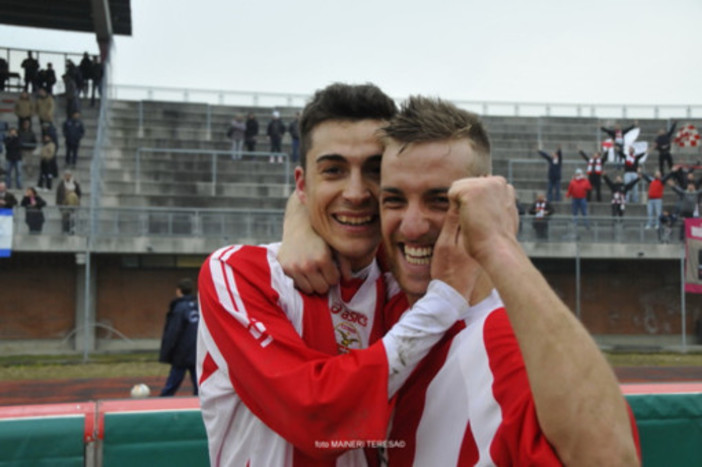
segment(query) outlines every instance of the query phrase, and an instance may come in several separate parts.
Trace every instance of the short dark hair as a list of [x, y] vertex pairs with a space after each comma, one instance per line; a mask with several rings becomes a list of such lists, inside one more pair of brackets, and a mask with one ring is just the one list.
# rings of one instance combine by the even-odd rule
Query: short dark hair
[[187, 278], [182, 278], [178, 283], [177, 288], [180, 290], [183, 295], [189, 295], [192, 293], [193, 289], [193, 283], [191, 279]]
[[397, 107], [394, 101], [376, 86], [372, 84], [354, 85], [339, 83], [334, 83], [316, 92], [308, 104], [303, 109], [299, 124], [301, 139], [300, 151], [301, 155], [300, 161], [303, 168], [305, 167], [307, 153], [312, 144], [312, 132], [317, 125], [329, 120], [348, 121], [357, 121], [369, 119], [376, 120], [389, 120], [397, 113]]
[[412, 143], [424, 143], [445, 140], [468, 139], [479, 157], [479, 161], [474, 161], [474, 175], [488, 175], [491, 170], [490, 141], [486, 130], [477, 114], [459, 108], [453, 103], [437, 98], [431, 98], [420, 96], [411, 96], [402, 104], [399, 112], [382, 131], [383, 137], [398, 141], [401, 145], [401, 151], [408, 145]]

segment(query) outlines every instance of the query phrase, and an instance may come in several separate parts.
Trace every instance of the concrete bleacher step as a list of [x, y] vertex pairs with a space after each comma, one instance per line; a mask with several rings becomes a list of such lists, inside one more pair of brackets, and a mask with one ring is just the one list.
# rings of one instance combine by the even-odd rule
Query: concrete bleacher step
[[115, 194], [102, 194], [101, 204], [106, 207], [162, 207], [185, 208], [226, 208], [271, 209], [283, 210], [288, 198], [266, 197], [255, 196], [251, 197], [236, 196], [232, 197], [204, 195], [157, 195]]

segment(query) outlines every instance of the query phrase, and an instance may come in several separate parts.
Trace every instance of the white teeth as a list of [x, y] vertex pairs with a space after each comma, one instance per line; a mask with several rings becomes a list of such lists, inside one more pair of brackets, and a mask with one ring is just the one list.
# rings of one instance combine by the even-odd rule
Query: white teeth
[[433, 247], [416, 247], [404, 246], [404, 254], [406, 259], [408, 263], [416, 265], [429, 265], [430, 263], [433, 251]]
[[372, 216], [356, 217], [350, 217], [342, 215], [335, 216], [338, 221], [344, 224], [358, 225], [370, 223], [372, 219]]

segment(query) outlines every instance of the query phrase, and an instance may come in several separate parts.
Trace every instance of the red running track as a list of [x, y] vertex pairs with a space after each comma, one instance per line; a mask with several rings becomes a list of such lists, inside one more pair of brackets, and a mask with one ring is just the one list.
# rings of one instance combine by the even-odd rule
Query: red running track
[[[147, 384], [151, 389], [151, 396], [157, 396], [165, 381], [165, 377], [125, 378], [34, 380], [0, 381], [0, 406], [27, 404], [78, 402], [96, 400], [129, 398], [132, 386], [141, 383]], [[665, 391], [702, 392], [702, 367], [617, 367], [615, 372], [619, 380], [623, 385], [623, 391], [628, 394]], [[192, 388], [186, 379], [177, 396], [192, 396]], [[677, 386], [668, 383], [686, 383]]]

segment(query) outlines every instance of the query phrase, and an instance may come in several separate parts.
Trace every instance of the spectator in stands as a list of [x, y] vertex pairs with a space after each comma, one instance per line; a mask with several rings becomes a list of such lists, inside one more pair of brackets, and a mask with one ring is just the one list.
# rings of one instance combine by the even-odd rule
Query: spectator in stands
[[65, 207], [61, 209], [62, 221], [62, 232], [68, 234], [73, 234], [75, 226], [75, 210], [80, 204], [80, 199], [82, 195], [80, 186], [73, 176], [72, 171], [66, 170], [61, 181], [58, 185], [56, 195], [56, 205]]
[[59, 145], [58, 134], [55, 126], [51, 122], [47, 122], [42, 124], [41, 133], [41, 139], [43, 142], [44, 136], [49, 135], [49, 136], [54, 144], [56, 152], [55, 155], [58, 155]]
[[288, 127], [288, 131], [291, 137], [291, 159], [293, 164], [297, 163], [299, 159], [300, 134], [299, 125], [299, 120], [302, 113], [298, 110]]
[[198, 302], [193, 292], [193, 282], [189, 279], [183, 279], [178, 282], [176, 290], [176, 298], [171, 301], [167, 312], [160, 350], [159, 361], [171, 365], [169, 376], [160, 394], [161, 397], [172, 396], [176, 393], [184, 378], [187, 370], [190, 374], [194, 395], [198, 395], [198, 388], [195, 365], [196, 358], [197, 331], [199, 319]]
[[40, 151], [40, 167], [38, 183], [38, 189], [47, 191], [51, 190], [53, 178], [57, 176], [56, 151], [55, 145], [47, 133], [43, 138], [43, 144]]
[[259, 126], [258, 122], [254, 113], [249, 113], [247, 117], [246, 123], [245, 136], [245, 144], [247, 152], [256, 152], [257, 137], [259, 133]]
[[14, 208], [17, 204], [17, 200], [13, 194], [7, 190], [7, 186], [4, 181], [0, 181], [0, 209], [10, 209]]
[[696, 189], [699, 188], [701, 183], [702, 183], [702, 179], [696, 179], [694, 174], [695, 166], [688, 166], [678, 165], [673, 168], [674, 180], [678, 187], [685, 190], [689, 183], [693, 183]]
[[4, 91], [5, 89], [5, 84], [6, 82], [9, 78], [9, 67], [8, 63], [4, 58], [0, 57], [0, 91]]
[[25, 222], [29, 228], [29, 234], [37, 234], [41, 233], [45, 219], [42, 210], [46, 203], [38, 194], [35, 188], [29, 187], [25, 190], [25, 194], [21, 201], [20, 205], [25, 208]]
[[662, 177], [662, 172], [658, 169], [652, 178], [649, 174], [642, 173], [642, 177], [649, 183], [647, 207], [647, 212], [648, 220], [645, 229], [650, 229], [652, 228], [659, 229], [659, 220], [662, 215], [662, 200], [664, 192], [665, 184], [672, 176], [675, 172], [670, 172], [664, 177]]
[[623, 217], [626, 205], [626, 193], [633, 188], [639, 181], [638, 177], [626, 184], [623, 181], [621, 176], [617, 175], [614, 182], [610, 180], [606, 173], [603, 173], [603, 178], [610, 189], [612, 194], [611, 205], [612, 217]]
[[[679, 209], [678, 215], [682, 219], [699, 217], [699, 198], [702, 190], [697, 190], [694, 183], [689, 183], [684, 191], [674, 184], [672, 188], [680, 198]], [[680, 236], [680, 240], [684, 239], [685, 235], [684, 220], [681, 225]]]
[[659, 219], [659, 241], [662, 243], [670, 243], [670, 240], [673, 228], [677, 220], [677, 216], [673, 213], [672, 213], [668, 209], [664, 210]]
[[92, 69], [92, 87], [90, 105], [94, 107], [96, 99], [96, 90], [101, 97], [102, 91], [102, 81], [104, 73], [104, 66], [97, 55], [93, 56]]
[[[281, 143], [286, 130], [285, 125], [280, 118], [280, 115], [278, 111], [273, 111], [272, 118], [269, 122], [267, 128], [267, 133], [270, 143], [270, 152], [273, 154], [279, 154], [282, 152]], [[277, 162], [282, 163], [284, 158], [280, 155], [271, 155], [269, 162], [274, 163], [277, 159]]]
[[43, 89], [39, 89], [39, 93], [35, 103], [36, 114], [38, 115], [40, 123], [41, 124], [48, 122], [53, 124], [54, 117], [55, 103], [53, 96], [49, 95], [46, 90], [42, 88]]
[[15, 176], [15, 182], [16, 188], [21, 189], [22, 187], [22, 150], [17, 128], [11, 127], [4, 139], [6, 164], [5, 174], [7, 187], [12, 188], [12, 173], [14, 170]]
[[[623, 180], [626, 185], [634, 180], [639, 178], [639, 165], [640, 161], [646, 154], [646, 152], [635, 154], [634, 146], [629, 147], [628, 154], [624, 156], [620, 153], [624, 159], [624, 173]], [[637, 203], [639, 202], [639, 194], [638, 189], [632, 189], [626, 193], [626, 201]]]
[[[590, 157], [583, 151], [579, 149], [579, 154], [587, 162], [587, 171], [588, 179], [595, 192], [595, 198], [597, 202], [602, 202], [601, 193], [601, 180], [603, 171], [604, 161], [601, 156], [601, 152], [596, 152]], [[587, 199], [589, 203], [591, 200], [591, 190], [587, 194]]]
[[539, 149], [538, 152], [548, 163], [548, 184], [546, 197], [549, 202], [561, 202], [562, 153], [560, 145], [551, 155]]
[[237, 115], [231, 122], [227, 135], [232, 141], [232, 159], [235, 160], [240, 159], [242, 156], [243, 142], [246, 129], [246, 125], [242, 115]]
[[601, 127], [601, 131], [605, 133], [612, 139], [614, 146], [614, 151], [615, 156], [619, 155], [621, 159], [624, 149], [624, 145], [625, 141], [624, 138], [627, 133], [632, 130], [638, 126], [638, 121], [636, 121], [631, 125], [623, 130], [620, 125], [616, 124], [611, 128]]
[[534, 216], [532, 224], [536, 234], [536, 239], [548, 239], [548, 219], [553, 214], [554, 210], [551, 204], [548, 202], [543, 194], [539, 194], [529, 210], [529, 214]]
[[30, 96], [28, 92], [23, 91], [20, 94], [15, 103], [14, 112], [18, 119], [18, 123], [17, 124], [18, 128], [22, 128], [23, 121], [29, 121], [31, 127], [31, 121], [35, 111], [35, 105]]
[[24, 120], [22, 125], [18, 133], [20, 143], [22, 150], [22, 154], [23, 160], [25, 164], [29, 161], [31, 156], [37, 148], [37, 139], [35, 133], [32, 131], [29, 120]]
[[83, 123], [78, 112], [74, 112], [63, 124], [63, 133], [66, 145], [66, 157], [65, 161], [66, 167], [71, 167], [75, 168], [77, 162], [79, 146], [85, 132]]
[[68, 118], [75, 113], [80, 111], [80, 107], [79, 90], [78, 86], [68, 73], [65, 73], [62, 77], [63, 83], [64, 81], [66, 104], [66, 117]]
[[677, 125], [677, 121], [675, 121], [667, 132], [664, 127], [660, 129], [656, 138], [653, 144], [653, 146], [658, 152], [659, 169], [662, 175], [665, 173], [664, 168], [665, 163], [667, 163], [669, 172], [672, 170], [673, 163], [671, 151], [671, 139], [675, 131]]
[[87, 51], [85, 51], [83, 56], [79, 64], [79, 68], [82, 80], [80, 88], [78, 90], [78, 98], [82, 92], [87, 99], [89, 92], [89, 82], [92, 78], [93, 72], [93, 64]]
[[31, 84], [31, 89], [33, 93], [37, 91], [38, 87], [38, 71], [40, 67], [38, 61], [32, 56], [32, 52], [28, 51], [26, 58], [22, 61], [21, 66], [24, 70], [24, 86], [23, 90], [28, 93], [29, 89], [29, 85]]
[[48, 63], [46, 69], [39, 70], [38, 80], [40, 88], [45, 88], [49, 95], [53, 95], [53, 87], [56, 82], [56, 75], [52, 63]]
[[572, 199], [572, 213], [575, 225], [578, 226], [577, 214], [580, 213], [584, 220], [585, 225], [589, 228], [589, 221], [587, 217], [587, 192], [591, 190], [592, 188], [589, 181], [584, 177], [582, 169], [578, 168], [575, 173], [569, 184], [566, 197]]

